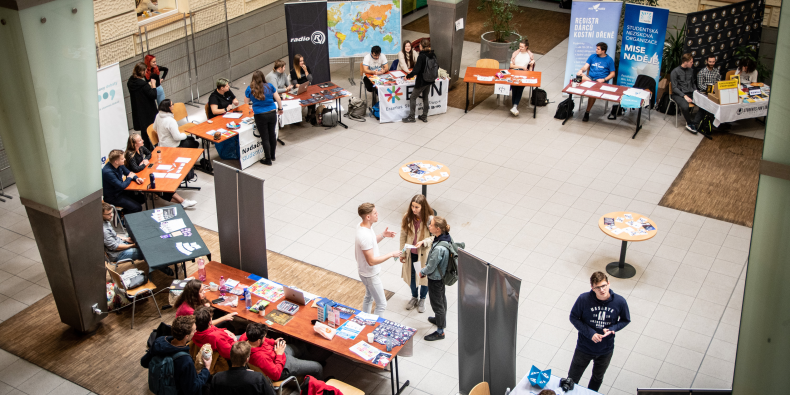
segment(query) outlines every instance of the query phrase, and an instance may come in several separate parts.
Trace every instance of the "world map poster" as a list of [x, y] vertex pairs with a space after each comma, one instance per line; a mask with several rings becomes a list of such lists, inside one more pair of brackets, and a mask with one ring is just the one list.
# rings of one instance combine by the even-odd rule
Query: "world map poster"
[[[327, 2], [328, 40], [330, 58], [361, 57], [370, 53], [370, 48], [375, 45], [381, 46], [383, 54], [395, 54], [401, 50], [401, 7], [400, 0], [385, 1]], [[389, 63], [394, 59], [388, 59]]]

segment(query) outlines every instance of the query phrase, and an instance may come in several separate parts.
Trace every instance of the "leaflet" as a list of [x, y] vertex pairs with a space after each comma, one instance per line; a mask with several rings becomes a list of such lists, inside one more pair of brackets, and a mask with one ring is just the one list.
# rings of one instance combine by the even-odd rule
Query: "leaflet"
[[361, 340], [360, 342], [351, 347], [350, 346], [350, 351], [356, 354], [366, 361], [370, 361], [374, 359], [381, 351], [367, 343]]
[[584, 93], [584, 90], [575, 88], [567, 88], [566, 91], [570, 93], [579, 94], [581, 94], [580, 95]]
[[602, 98], [605, 99], [613, 101], [619, 101], [620, 99], [621, 98], [615, 95], [606, 94], [602, 94]]
[[617, 90], [617, 88], [609, 86], [603, 85], [599, 88], [602, 90], [610, 92], [616, 92]]
[[230, 113], [225, 113], [223, 116], [223, 118], [233, 119], [237, 119], [242, 117], [243, 115], [242, 113], [236, 112], [228, 112]]
[[485, 82], [493, 81], [494, 79], [494, 77], [492, 76], [487, 77], [481, 76], [477, 76], [477, 80], [482, 81], [487, 81]]
[[340, 326], [337, 330], [337, 336], [342, 338], [351, 340], [355, 339], [358, 334], [364, 329], [364, 326], [354, 322], [350, 321], [346, 321], [345, 323]]
[[159, 165], [156, 167], [156, 171], [157, 170], [169, 171], [172, 167], [172, 165]]
[[582, 83], [581, 82], [581, 86], [586, 88], [590, 88], [594, 86], [595, 86], [596, 82], [592, 81], [587, 81]]
[[587, 96], [596, 97], [600, 97], [604, 94], [601, 92], [594, 91], [590, 90], [587, 90], [584, 94]]
[[190, 158], [183, 157], [179, 157], [174, 161], [177, 163], [188, 163], [190, 160]]
[[181, 174], [177, 173], [168, 173], [166, 176], [166, 178], [172, 179], [176, 179], [180, 178]]

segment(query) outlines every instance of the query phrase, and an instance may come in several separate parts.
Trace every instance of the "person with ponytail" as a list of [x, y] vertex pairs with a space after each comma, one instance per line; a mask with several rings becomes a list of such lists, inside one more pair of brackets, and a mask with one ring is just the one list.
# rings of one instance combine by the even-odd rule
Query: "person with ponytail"
[[439, 243], [444, 242], [451, 244], [454, 242], [449, 234], [450, 227], [444, 218], [437, 216], [431, 216], [430, 221], [429, 230], [434, 237], [431, 247], [426, 266], [420, 272], [421, 277], [427, 277], [430, 297], [430, 304], [436, 316], [427, 318], [429, 322], [437, 326], [436, 331], [424, 337], [425, 341], [433, 341], [445, 339], [444, 329], [446, 328], [446, 322], [447, 302], [443, 277], [447, 268], [450, 257], [450, 250]]
[[155, 87], [157, 94], [156, 102], [157, 106], [165, 99], [165, 95], [162, 84], [167, 76], [168, 71], [167, 67], [157, 65], [156, 57], [153, 55], [147, 54], [144, 59], [146, 67], [145, 76], [146, 81], [154, 80], [156, 82]]
[[276, 137], [276, 126], [278, 119], [278, 115], [283, 114], [282, 102], [276, 88], [270, 83], [266, 82], [263, 74], [260, 70], [256, 70], [253, 74], [251, 83], [247, 88], [245, 94], [247, 103], [252, 105], [254, 113], [254, 117], [258, 132], [260, 136], [265, 158], [259, 161], [260, 163], [271, 166], [275, 158], [275, 152], [277, 144]]

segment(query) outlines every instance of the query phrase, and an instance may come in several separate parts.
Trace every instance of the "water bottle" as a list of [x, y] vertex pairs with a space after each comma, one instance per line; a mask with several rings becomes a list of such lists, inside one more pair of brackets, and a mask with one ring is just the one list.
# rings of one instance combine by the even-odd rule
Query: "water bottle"
[[252, 304], [251, 295], [249, 289], [250, 288], [245, 287], [244, 290], [245, 306], [247, 310], [248, 310], [252, 308]]
[[161, 150], [157, 150], [157, 163], [161, 163]]
[[202, 283], [206, 281], [206, 275], [204, 259], [200, 258], [199, 260], [198, 258], [198, 275], [199, 279]]
[[221, 276], [219, 284], [219, 287], [220, 295], [223, 296], [225, 295], [225, 281], [224, 276]]

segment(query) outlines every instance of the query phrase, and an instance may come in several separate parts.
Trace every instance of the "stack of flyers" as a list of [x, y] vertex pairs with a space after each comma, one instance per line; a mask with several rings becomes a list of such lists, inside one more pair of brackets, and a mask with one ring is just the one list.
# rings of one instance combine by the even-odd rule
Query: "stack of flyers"
[[613, 228], [615, 229], [609, 229], [616, 235], [618, 235], [623, 232], [623, 229], [617, 228]]
[[194, 252], [193, 251], [201, 249], [201, 245], [200, 247], [196, 242], [188, 243], [177, 242], [176, 244], [176, 248], [182, 253], [186, 255], [190, 255]]
[[329, 90], [332, 92], [338, 92], [343, 91], [343, 88], [341, 87], [337, 87]]
[[621, 217], [617, 217], [615, 220], [615, 222], [620, 223], [621, 223], [625, 220]]
[[179, 218], [174, 220], [165, 221], [160, 223], [160, 228], [163, 232], [167, 233], [171, 233], [181, 229], [186, 228], [186, 226], [183, 220]]
[[626, 219], [632, 220], [633, 218], [631, 214], [626, 213], [626, 214], [623, 215], [625, 218]]
[[351, 347], [350, 346], [350, 351], [358, 355], [363, 359], [367, 361], [372, 361], [381, 351], [367, 343], [361, 340], [360, 342]]
[[177, 215], [177, 211], [176, 207], [168, 207], [166, 208], [153, 210], [152, 218], [158, 222], [162, 222], [162, 221], [171, 219]]
[[347, 321], [337, 329], [337, 336], [342, 338], [351, 340], [355, 339], [358, 334], [364, 329], [364, 325], [361, 325], [351, 321]]
[[641, 226], [647, 231], [651, 231], [657, 229], [651, 225], [652, 224], [646, 223]]
[[375, 365], [382, 367], [386, 367], [389, 362], [390, 362], [392, 355], [384, 352], [380, 352], [371, 362]]
[[628, 225], [634, 227], [640, 227], [641, 225], [642, 224], [637, 221], [630, 220], [625, 222]]
[[353, 315], [358, 313], [359, 311], [358, 310], [342, 305], [338, 304], [333, 307], [340, 314], [340, 318], [344, 319], [348, 319], [349, 318]]
[[640, 217], [638, 221], [642, 224], [644, 224], [648, 223], [648, 220], [646, 218], [642, 217]]
[[613, 225], [614, 223], [614, 218], [612, 218], [604, 217], [604, 224], [607, 225]]
[[646, 229], [640, 228], [636, 231], [635, 235], [639, 236], [640, 235], [646, 235], [647, 233]]
[[191, 228], [185, 228], [178, 231], [173, 232], [165, 235], [160, 236], [160, 238], [164, 239], [181, 236], [190, 237], [192, 236], [192, 232]]
[[396, 346], [403, 345], [416, 333], [416, 329], [391, 321], [385, 319], [373, 332], [374, 334], [375, 341], [386, 346], [388, 343], [392, 343]]
[[634, 228], [630, 227], [627, 227], [621, 230], [626, 233], [630, 236], [632, 236], [632, 237], [636, 235], [636, 231]]

